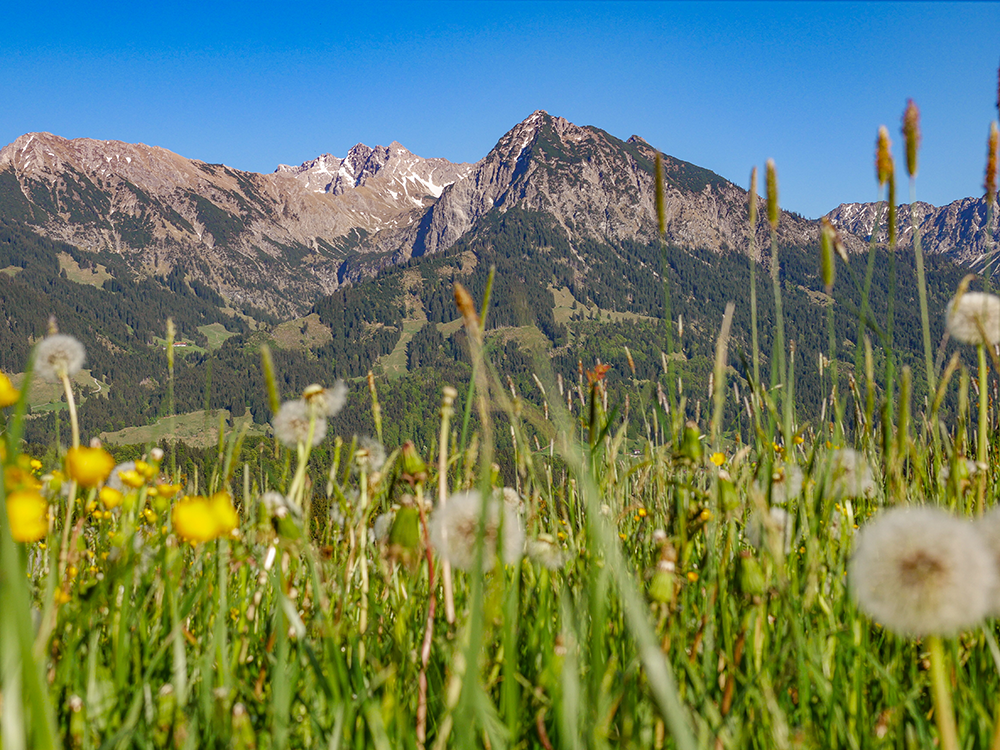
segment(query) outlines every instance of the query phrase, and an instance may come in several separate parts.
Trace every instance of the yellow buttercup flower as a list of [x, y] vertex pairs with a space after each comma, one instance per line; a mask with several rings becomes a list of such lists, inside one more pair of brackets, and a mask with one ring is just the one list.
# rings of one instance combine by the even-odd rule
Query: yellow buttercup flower
[[40, 540], [46, 536], [48, 528], [47, 502], [36, 490], [18, 490], [8, 494], [6, 500], [8, 519], [13, 539], [18, 542], [31, 542]]
[[155, 488], [157, 496], [169, 499], [175, 496], [180, 490], [182, 486], [178, 483], [174, 484], [157, 484]]
[[211, 509], [217, 521], [219, 529], [219, 535], [228, 535], [239, 527], [239, 516], [235, 508], [232, 503], [232, 499], [228, 492], [222, 491], [213, 495], [210, 500]]
[[726, 455], [720, 452], [714, 452], [711, 457], [711, 462], [718, 467], [722, 465], [726, 460]]
[[108, 476], [115, 465], [115, 460], [109, 453], [102, 448], [76, 447], [68, 449], [65, 462], [67, 474], [83, 487], [92, 488], [102, 483]]
[[16, 464], [7, 465], [4, 469], [4, 478], [5, 486], [10, 490], [18, 489], [31, 490], [35, 490], [40, 489], [41, 485], [39, 481], [31, 472], [28, 466], [26, 457], [20, 456]]
[[135, 462], [135, 470], [146, 479], [151, 479], [156, 475], [157, 468], [144, 461], [140, 460]]
[[105, 486], [99, 491], [99, 497], [106, 508], [111, 509], [118, 506], [121, 502], [123, 496], [121, 492], [111, 487]]
[[209, 541], [217, 536], [218, 525], [208, 501], [203, 496], [187, 496], [175, 504], [172, 511], [173, 526], [178, 535], [185, 540], [197, 543]]
[[126, 486], [133, 488], [141, 488], [145, 482], [145, 478], [140, 472], [135, 469], [126, 469], [118, 472], [118, 475], [122, 483]]
[[177, 502], [173, 507], [172, 518], [175, 531], [185, 540], [195, 543], [207, 542], [220, 536], [229, 534], [239, 526], [239, 516], [232, 504], [231, 496], [226, 492], [218, 492], [210, 498], [199, 496], [188, 496]]
[[11, 406], [19, 401], [20, 393], [13, 385], [9, 378], [0, 371], [0, 408]]

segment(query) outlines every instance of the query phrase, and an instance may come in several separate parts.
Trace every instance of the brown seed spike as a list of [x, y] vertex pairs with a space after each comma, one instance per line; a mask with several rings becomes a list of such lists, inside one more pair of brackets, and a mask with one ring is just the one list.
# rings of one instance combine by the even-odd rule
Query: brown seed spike
[[913, 178], [917, 175], [918, 151], [921, 139], [919, 120], [920, 115], [919, 110], [911, 98], [908, 102], [904, 113], [902, 130], [906, 146], [907, 168], [909, 177]]
[[479, 324], [479, 320], [477, 312], [471, 296], [462, 284], [455, 282], [454, 287], [454, 298], [457, 306], [463, 317], [466, 328], [473, 332], [478, 332]]
[[749, 206], [749, 220], [752, 233], [757, 223], [757, 168], [755, 165], [752, 169], [750, 179], [750, 187], [748, 196]]
[[778, 225], [779, 219], [778, 189], [775, 165], [773, 159], [768, 159], [766, 166], [766, 193], [768, 220], [772, 228], [776, 230]]
[[987, 202], [991, 204], [997, 191], [998, 159], [998, 133], [997, 122], [991, 123], [990, 134], [988, 140], [988, 148], [985, 187]]
[[884, 185], [888, 179], [890, 174], [893, 170], [893, 164], [891, 152], [891, 142], [886, 126], [880, 126], [877, 139], [876, 168], [878, 182], [879, 186]]

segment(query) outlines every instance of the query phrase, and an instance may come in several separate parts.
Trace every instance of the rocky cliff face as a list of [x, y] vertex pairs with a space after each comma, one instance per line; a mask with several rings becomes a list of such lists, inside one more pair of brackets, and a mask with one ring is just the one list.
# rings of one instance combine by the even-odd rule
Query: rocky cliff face
[[[165, 275], [178, 264], [234, 301], [280, 314], [299, 312], [317, 297], [338, 287], [338, 268], [353, 247], [365, 237], [383, 229], [412, 223], [449, 182], [462, 177], [472, 167], [417, 157], [398, 144], [372, 149], [359, 143], [343, 161], [326, 155], [297, 168], [281, 167], [273, 174], [262, 175], [188, 159], [166, 150], [145, 145], [87, 139], [68, 140], [45, 132], [24, 135], [0, 151], [0, 213], [29, 221], [49, 236], [92, 251], [110, 250], [125, 256], [136, 271]], [[319, 178], [336, 167], [326, 182]]]
[[[391, 255], [394, 262], [448, 248], [467, 232], [490, 210], [505, 211], [514, 206], [552, 215], [572, 238], [586, 238], [609, 242], [628, 240], [653, 241], [657, 234], [655, 199], [655, 150], [637, 135], [624, 142], [597, 128], [578, 126], [538, 110], [508, 132], [467, 177], [447, 188], [416, 224], [383, 233], [372, 239], [373, 246]], [[682, 246], [749, 250], [747, 192], [709, 171], [671, 157], [664, 157], [667, 241]], [[780, 241], [798, 244], [815, 239], [815, 223], [784, 213], [779, 232]], [[759, 242], [770, 242], [766, 224], [757, 228]]]

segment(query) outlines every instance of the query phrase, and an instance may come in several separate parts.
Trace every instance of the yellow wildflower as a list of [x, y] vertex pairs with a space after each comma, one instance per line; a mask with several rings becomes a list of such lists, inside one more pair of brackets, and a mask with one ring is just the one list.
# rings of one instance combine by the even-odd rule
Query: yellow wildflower
[[42, 467], [42, 462], [37, 459], [31, 459], [29, 463], [30, 467], [32, 471], [39, 471]]
[[219, 535], [228, 535], [239, 527], [239, 516], [235, 508], [232, 503], [232, 498], [228, 492], [223, 491], [215, 494], [211, 497], [210, 502], [212, 511], [217, 521], [219, 531]]
[[205, 542], [230, 533], [239, 527], [239, 516], [232, 503], [229, 493], [220, 491], [210, 498], [199, 496], [185, 497], [174, 505], [172, 515], [174, 529], [183, 539], [196, 543]]
[[711, 462], [718, 467], [722, 466], [722, 465], [726, 460], [726, 455], [720, 452], [714, 452], [711, 457]]
[[118, 475], [122, 483], [126, 486], [133, 488], [141, 488], [145, 482], [145, 478], [137, 469], [126, 469], [118, 472]]
[[102, 448], [81, 447], [69, 448], [66, 455], [65, 463], [68, 476], [78, 482], [81, 486], [91, 488], [98, 486], [106, 479], [115, 465], [115, 460], [109, 453]]
[[174, 528], [181, 538], [196, 543], [210, 541], [216, 537], [218, 525], [207, 499], [201, 496], [187, 496], [173, 506], [172, 517]]
[[17, 490], [8, 494], [6, 500], [8, 519], [13, 539], [18, 542], [31, 542], [40, 540], [46, 536], [48, 528], [47, 502], [36, 490]]
[[182, 486], [178, 483], [173, 484], [157, 484], [155, 488], [158, 496], [169, 499], [175, 496], [180, 490]]
[[13, 385], [9, 378], [0, 371], [0, 408], [11, 406], [19, 401], [20, 393]]
[[100, 499], [106, 508], [111, 509], [119, 505], [123, 496], [121, 492], [111, 487], [105, 486], [100, 490], [99, 495]]
[[156, 473], [156, 469], [157, 468], [144, 461], [140, 460], [135, 462], [135, 470], [140, 474], [147, 479], [150, 479], [154, 477]]
[[18, 489], [31, 490], [35, 490], [40, 489], [41, 484], [26, 465], [25, 456], [20, 456], [17, 463], [9, 465], [4, 468], [4, 479], [5, 485], [8, 490]]

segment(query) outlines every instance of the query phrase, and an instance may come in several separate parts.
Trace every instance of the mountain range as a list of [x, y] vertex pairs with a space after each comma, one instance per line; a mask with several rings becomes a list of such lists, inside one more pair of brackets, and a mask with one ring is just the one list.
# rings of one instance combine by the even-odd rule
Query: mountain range
[[[0, 150], [0, 215], [27, 223], [42, 234], [88, 251], [116, 253], [137, 274], [163, 277], [176, 270], [218, 292], [236, 309], [289, 317], [304, 313], [314, 302], [348, 282], [365, 278], [388, 266], [445, 250], [467, 235], [491, 212], [503, 213], [513, 207], [550, 215], [572, 244], [581, 240], [650, 242], [656, 238], [654, 148], [637, 135], [623, 141], [595, 127], [581, 127], [538, 110], [502, 136], [495, 147], [475, 165], [418, 157], [395, 141], [387, 147], [358, 144], [343, 158], [325, 154], [297, 166], [281, 165], [270, 175], [189, 159], [158, 147], [87, 139], [68, 140], [48, 133], [28, 133]], [[709, 170], [665, 155], [667, 242], [680, 247], [750, 252], [746, 191]], [[972, 263], [984, 246], [985, 201], [969, 198], [940, 208], [918, 203], [925, 253], [943, 253], [961, 263]], [[875, 204], [843, 204], [829, 213], [854, 251], [866, 248], [876, 213]], [[818, 223], [785, 211], [778, 229], [781, 244], [813, 245]], [[768, 244], [766, 223], [756, 226], [757, 248]], [[909, 241], [909, 229], [902, 231], [903, 246]], [[909, 227], [906, 208], [900, 220]]]
[[[529, 390], [542, 355], [555, 375], [572, 384], [596, 362], [612, 365], [611, 388], [621, 398], [641, 383], [664, 385], [668, 305], [675, 363], [694, 418], [713, 369], [715, 341], [727, 302], [736, 301], [730, 344], [733, 369], [747, 379], [752, 325], [747, 301], [751, 268], [771, 263], [770, 231], [762, 206], [756, 227], [748, 223], [748, 192], [714, 172], [664, 154], [666, 237], [660, 238], [656, 219], [655, 148], [636, 135], [626, 140], [537, 111], [514, 127], [475, 165], [418, 157], [399, 144], [352, 147], [343, 159], [329, 154], [264, 175], [189, 159], [157, 147], [32, 133], [0, 150], [0, 341], [0, 369], [17, 374], [52, 315], [88, 347], [79, 418], [88, 435], [148, 425], [172, 408], [182, 414], [222, 409], [266, 425], [271, 416], [259, 363], [259, 347], [267, 342], [274, 353], [282, 397], [291, 397], [310, 383], [363, 378], [371, 370], [380, 380], [380, 402], [395, 418], [385, 426], [387, 440], [432, 438], [425, 415], [435, 413], [441, 383], [466, 383], [470, 373], [464, 335], [451, 295], [459, 280], [480, 301], [491, 291], [486, 334], [492, 359], [517, 390]], [[816, 325], [833, 303], [843, 373], [851, 373], [859, 345], [860, 281], [872, 273], [868, 335], [876, 341], [876, 366], [888, 344], [914, 373], [914, 399], [921, 399], [922, 344], [908, 208], [900, 208], [902, 253], [887, 255], [877, 204], [843, 204], [828, 215], [841, 230], [851, 266], [828, 297], [819, 273], [818, 222], [782, 211], [778, 230], [786, 337], [796, 345], [796, 394], [804, 415], [818, 416], [829, 380], [826, 326]], [[984, 245], [985, 203], [971, 198], [939, 208], [916, 204], [926, 261], [933, 340], [940, 341], [944, 307]], [[756, 274], [762, 374], [768, 372], [776, 312], [767, 272]], [[165, 318], [173, 317], [180, 341], [174, 404], [165, 388], [162, 350]], [[29, 435], [46, 444], [57, 394], [36, 387]], [[372, 431], [370, 411], [358, 387], [342, 417], [345, 430]], [[895, 333], [891, 343], [879, 327], [895, 282]], [[875, 264], [864, 250], [875, 233]], [[747, 428], [736, 411], [729, 415], [738, 430]]]

